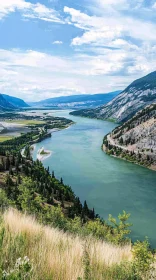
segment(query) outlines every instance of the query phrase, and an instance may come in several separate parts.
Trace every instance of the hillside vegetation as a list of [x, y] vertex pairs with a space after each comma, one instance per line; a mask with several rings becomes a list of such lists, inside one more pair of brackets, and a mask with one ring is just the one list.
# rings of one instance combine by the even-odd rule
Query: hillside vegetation
[[84, 238], [65, 233], [49, 226], [44, 226], [36, 222], [35, 218], [20, 213], [15, 210], [10, 209], [3, 214], [1, 218], [0, 231], [0, 241], [1, 245], [0, 250], [0, 273], [1, 279], [18, 280], [49, 280], [106, 280], [128, 280], [155, 279], [154, 261], [153, 256], [149, 249], [147, 240], [143, 243], [137, 242], [132, 248], [130, 244], [122, 246], [110, 244], [92, 237]]
[[75, 194], [70, 186], [65, 185], [62, 178], [58, 179], [55, 176], [54, 171], [50, 172], [49, 167], [45, 168], [39, 160], [33, 161], [31, 154], [31, 145], [33, 140], [40, 141], [46, 137], [46, 130], [56, 125], [64, 128], [73, 123], [69, 120], [57, 118], [57, 121], [46, 116], [48, 123], [38, 126], [36, 132], [32, 131], [10, 140], [5, 141], [0, 144], [0, 279], [5, 280], [101, 280], [152, 280], [156, 277], [154, 265], [155, 265], [155, 257], [154, 250], [151, 250], [148, 241], [132, 243], [129, 237], [131, 225], [128, 220], [131, 214], [124, 212], [118, 215], [118, 219], [110, 215], [106, 221], [102, 219], [96, 214], [94, 208], [90, 210], [85, 200], [83, 204]]
[[109, 134], [104, 137], [103, 148], [108, 154], [126, 159], [133, 162], [146, 166], [152, 169], [156, 169], [156, 104], [148, 106], [142, 110], [137, 113], [133, 118], [126, 122], [122, 125], [116, 128]]
[[[35, 219], [29, 216], [23, 215], [18, 212], [13, 210], [10, 210], [3, 215], [4, 220], [3, 225], [4, 232], [3, 241], [3, 258], [9, 262], [10, 268], [13, 267], [19, 257], [28, 256], [33, 269], [30, 279], [36, 280], [41, 279], [49, 279], [76, 280], [80, 277], [84, 277], [84, 272], [85, 268], [83, 262], [86, 253], [89, 252], [89, 260], [92, 270], [92, 279], [103, 279], [102, 274], [109, 270], [109, 266], [114, 266], [124, 261], [130, 261], [132, 257], [131, 249], [131, 245], [127, 245], [123, 247], [112, 245], [98, 240], [94, 240], [90, 237], [88, 240], [62, 232], [57, 229], [41, 225], [36, 222]], [[5, 263], [4, 267], [9, 267]]]

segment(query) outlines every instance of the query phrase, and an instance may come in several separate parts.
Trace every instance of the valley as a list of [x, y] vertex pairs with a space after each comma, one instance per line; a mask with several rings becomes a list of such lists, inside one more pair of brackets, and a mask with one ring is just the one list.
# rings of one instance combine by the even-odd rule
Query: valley
[[82, 0], [78, 1], [66, 0], [0, 0], [0, 28], [1, 36], [0, 59], [0, 280], [156, 280], [156, 129], [156, 12], [156, 0], [147, 1], [109, 0]]
[[[49, 166], [51, 170], [54, 168], [57, 179], [62, 177], [65, 183], [71, 185], [75, 193], [80, 197], [81, 201], [87, 200], [89, 207], [94, 207], [96, 212], [106, 220], [110, 212], [115, 216], [124, 209], [132, 214], [130, 220], [133, 224], [131, 237], [135, 240], [139, 238], [143, 240], [146, 235], [148, 236], [152, 246], [156, 246], [155, 233], [155, 224], [151, 222], [155, 218], [156, 192], [155, 184], [156, 178], [155, 172], [122, 160], [116, 158], [112, 158], [106, 154], [100, 149], [102, 142], [103, 136], [114, 130], [117, 125], [111, 122], [76, 117], [69, 115], [70, 111], [66, 110], [62, 111], [51, 111], [52, 116], [59, 116], [72, 119], [75, 124], [64, 130], [53, 133], [52, 137], [45, 140], [41, 143], [37, 143], [33, 155], [34, 160], [37, 159], [37, 151], [44, 146], [44, 149], [52, 151], [52, 155], [42, 162], [46, 168]], [[60, 145], [61, 138], [63, 140]]]
[[[87, 200], [89, 207], [94, 208], [96, 212], [102, 217], [106, 219], [110, 213], [116, 216], [116, 214], [122, 212], [123, 209], [131, 213], [131, 222], [133, 223], [132, 240], [143, 239], [147, 235], [150, 239], [151, 245], [156, 246], [156, 241], [153, 233], [156, 229], [154, 224], [151, 222], [154, 217], [153, 207], [155, 207], [155, 185], [156, 173], [130, 163], [107, 156], [100, 148], [103, 135], [106, 135], [113, 130], [117, 129], [117, 125], [112, 122], [97, 120], [86, 119], [69, 115], [70, 111], [66, 110], [32, 110], [15, 114], [15, 118], [10, 119], [10, 114], [6, 117], [6, 121], [11, 123], [28, 122], [29, 124], [27, 128], [32, 130], [28, 132], [27, 137], [20, 136], [21, 138], [20, 150], [27, 145], [33, 145], [31, 152], [34, 160], [38, 159], [41, 160], [46, 168], [50, 168], [50, 171], [54, 170], [57, 178], [62, 178], [67, 185], [71, 185], [73, 190], [80, 198], [82, 202]], [[37, 135], [47, 124], [47, 117], [49, 122], [53, 121], [46, 132], [52, 134], [51, 138], [44, 137], [39, 139]], [[8, 139], [9, 141], [1, 143], [3, 149], [7, 142], [7, 149], [12, 143], [14, 148], [8, 148], [14, 151], [19, 150], [13, 142]], [[147, 213], [145, 204], [149, 209]], [[5, 133], [2, 137], [8, 137]], [[144, 214], [144, 220], [140, 219]], [[30, 125], [30, 118], [33, 123]], [[69, 129], [59, 129], [64, 127]], [[148, 202], [150, 197], [150, 205]], [[69, 117], [72, 119], [70, 122]], [[34, 139], [32, 142], [32, 136]]]
[[0, 134], [0, 139], [2, 143], [6, 138], [12, 139], [12, 138], [21, 136], [21, 138], [24, 133], [28, 133], [33, 134], [32, 143], [39, 141], [45, 137], [49, 137], [51, 131], [57, 129], [62, 129], [66, 128], [70, 125], [74, 123], [73, 122], [64, 118], [54, 118], [53, 116], [49, 116], [47, 113], [41, 114], [34, 112], [28, 113], [24, 111], [22, 112], [15, 112], [1, 113], [0, 116], [1, 129]]

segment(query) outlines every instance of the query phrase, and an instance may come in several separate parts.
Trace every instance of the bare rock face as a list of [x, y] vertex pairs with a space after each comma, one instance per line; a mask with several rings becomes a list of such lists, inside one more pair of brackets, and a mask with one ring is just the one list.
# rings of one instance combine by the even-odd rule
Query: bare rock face
[[81, 115], [81, 116], [97, 118], [102, 119], [111, 119], [117, 122], [124, 122], [131, 118], [137, 112], [148, 105], [152, 104], [152, 103], [156, 102], [156, 71], [155, 71], [144, 77], [135, 81], [130, 85], [121, 93], [110, 102], [105, 105], [95, 109], [89, 110], [81, 110], [76, 112], [72, 112], [73, 115]]
[[131, 161], [135, 161], [140, 164], [156, 169], [156, 103], [146, 107], [140, 111], [133, 117], [122, 125], [116, 128], [108, 135], [104, 138], [104, 142], [105, 150], [110, 154], [125, 158]]

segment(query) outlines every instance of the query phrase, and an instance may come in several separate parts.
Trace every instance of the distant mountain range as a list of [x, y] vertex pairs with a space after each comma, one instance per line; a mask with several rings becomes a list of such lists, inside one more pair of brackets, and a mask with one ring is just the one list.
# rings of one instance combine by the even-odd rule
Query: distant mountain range
[[15, 109], [20, 108], [28, 107], [30, 106], [21, 99], [16, 97], [15, 97], [3, 94], [0, 94], [0, 111], [17, 110]]
[[2, 94], [0, 94], [0, 111], [11, 110], [15, 109], [15, 107], [4, 98]]
[[117, 122], [124, 122], [134, 116], [134, 114], [143, 108], [148, 105], [156, 102], [156, 71], [155, 71], [140, 79], [137, 79], [111, 101], [105, 105], [99, 107], [94, 109], [88, 109], [71, 112], [72, 115], [77, 115], [85, 117], [89, 117], [101, 119], [109, 119], [113, 120]]
[[15, 107], [19, 108], [28, 107], [30, 106], [23, 100], [19, 98], [11, 96], [4, 94], [2, 94], [3, 98]]
[[105, 104], [111, 100], [118, 95], [121, 91], [116, 91], [114, 92], [107, 93], [105, 94], [100, 94], [88, 95], [90, 94], [85, 95], [81, 94], [82, 95], [65, 96], [53, 98], [51, 98], [37, 102], [32, 103], [28, 103], [33, 107], [49, 107], [68, 108], [90, 108], [94, 108], [101, 105]]

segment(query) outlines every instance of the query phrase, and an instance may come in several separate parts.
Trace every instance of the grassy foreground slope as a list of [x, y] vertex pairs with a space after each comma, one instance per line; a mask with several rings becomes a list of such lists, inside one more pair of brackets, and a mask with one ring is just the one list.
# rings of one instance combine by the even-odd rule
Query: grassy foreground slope
[[[84, 279], [85, 275], [85, 261], [87, 261], [87, 251], [89, 254], [89, 261], [87, 269], [91, 268], [90, 275], [91, 278], [86, 279], [113, 279], [113, 272], [115, 276], [115, 271], [109, 272], [109, 266], [112, 267], [124, 261], [130, 261], [132, 257], [131, 249], [131, 245], [126, 245], [122, 247], [109, 244], [103, 241], [98, 240], [94, 240], [90, 237], [88, 240], [62, 232], [57, 229], [41, 225], [36, 222], [34, 218], [25, 215], [13, 210], [9, 210], [4, 214], [3, 233], [3, 242], [1, 260], [6, 268], [8, 267], [13, 268], [16, 261], [19, 257], [29, 256], [28, 257], [33, 268], [30, 279], [36, 280], [41, 279], [70, 280]], [[110, 278], [105, 278], [103, 277], [108, 274]]]
[[17, 280], [27, 279], [28, 280], [88, 280], [118, 280], [144, 280], [155, 279], [156, 275], [152, 263], [153, 260], [152, 253], [148, 251], [147, 242], [135, 244], [131, 251], [131, 244], [122, 246], [110, 244], [100, 240], [97, 240], [91, 237], [84, 238], [59, 231], [60, 230], [39, 224], [33, 217], [22, 214], [16, 210], [9, 209], [1, 216], [0, 233], [0, 279]]

